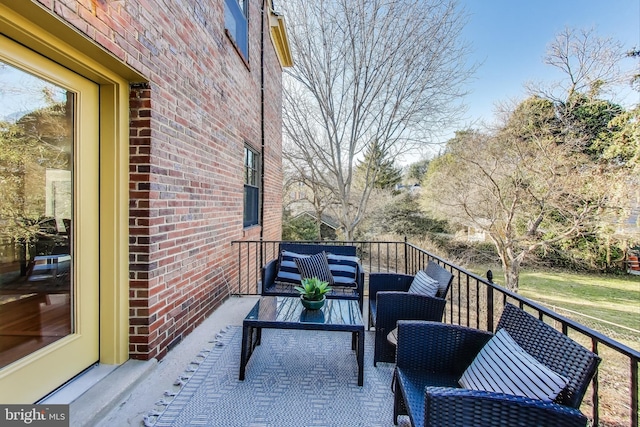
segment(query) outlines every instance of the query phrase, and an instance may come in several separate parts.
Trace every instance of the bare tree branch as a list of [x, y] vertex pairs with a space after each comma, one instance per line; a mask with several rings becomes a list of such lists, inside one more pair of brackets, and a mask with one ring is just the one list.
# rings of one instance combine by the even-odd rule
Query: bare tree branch
[[338, 203], [335, 207], [348, 239], [364, 216], [376, 176], [377, 165], [371, 165], [364, 188], [354, 189], [354, 170], [356, 163], [372, 145], [377, 144], [385, 161], [393, 161], [403, 154], [415, 151], [429, 144], [430, 136], [455, 119], [460, 111], [454, 104], [465, 93], [464, 84], [473, 70], [465, 62], [467, 48], [458, 40], [465, 21], [454, 0], [330, 0], [319, 2], [292, 0], [285, 5], [290, 29], [289, 37], [296, 65], [285, 72], [284, 129], [288, 144], [284, 149], [286, 161], [303, 163], [326, 188], [330, 189]]

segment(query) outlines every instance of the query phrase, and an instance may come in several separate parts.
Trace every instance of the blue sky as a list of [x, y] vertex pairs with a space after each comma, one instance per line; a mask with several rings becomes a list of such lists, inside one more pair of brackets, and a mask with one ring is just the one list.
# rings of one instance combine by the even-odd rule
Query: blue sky
[[[559, 78], [553, 67], [542, 63], [548, 44], [553, 41], [555, 35], [566, 27], [581, 29], [593, 28], [599, 37], [610, 37], [623, 42], [625, 49], [640, 48], [640, 0], [460, 0], [460, 4], [468, 13], [468, 21], [462, 36], [471, 44], [473, 52], [472, 61], [482, 63], [469, 86], [470, 92], [465, 101], [469, 108], [463, 123], [471, 123], [479, 118], [491, 123], [496, 101], [521, 100], [527, 95], [523, 85], [528, 81], [541, 81], [549, 83]], [[626, 91], [623, 103], [640, 103], [640, 95], [636, 92]], [[638, 67], [638, 61], [628, 60], [627, 67]]]

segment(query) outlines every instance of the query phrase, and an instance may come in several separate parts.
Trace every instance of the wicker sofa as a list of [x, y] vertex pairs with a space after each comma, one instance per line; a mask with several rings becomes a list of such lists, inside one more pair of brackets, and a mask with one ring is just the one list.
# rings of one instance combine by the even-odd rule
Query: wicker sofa
[[[335, 258], [342, 257], [348, 259], [345, 263], [353, 264], [351, 259], [357, 260], [356, 246], [346, 245], [326, 245], [295, 243], [281, 243], [279, 247], [278, 258], [270, 261], [262, 268], [261, 273], [260, 291], [262, 296], [297, 296], [300, 294], [293, 288], [300, 283], [295, 283], [279, 280], [279, 275], [283, 258], [283, 253], [288, 252], [303, 255], [314, 255], [323, 251], [327, 254], [335, 255]], [[363, 306], [364, 273], [360, 264], [356, 261], [355, 281], [351, 284], [347, 284], [343, 285], [337, 284], [332, 285], [332, 291], [326, 296], [329, 298], [336, 298], [357, 300], [361, 311]], [[339, 263], [343, 261], [335, 261]]]
[[560, 332], [517, 307], [507, 303], [495, 332], [503, 328], [524, 351], [552, 371], [564, 377], [568, 382], [553, 401], [548, 401], [490, 391], [473, 390], [461, 388], [457, 381], [493, 335], [489, 332], [453, 325], [434, 322], [398, 321], [398, 338], [396, 364], [394, 375], [394, 421], [397, 425], [398, 415], [409, 415], [412, 426], [502, 426], [511, 425], [534, 426], [585, 426], [588, 420], [578, 409], [588, 386], [600, 361], [599, 357]]
[[386, 362], [391, 363], [395, 361], [395, 346], [387, 340], [388, 333], [396, 328], [398, 320], [416, 320], [441, 321], [446, 303], [445, 299], [453, 279], [452, 273], [430, 260], [425, 270], [426, 274], [438, 282], [438, 291], [435, 297], [407, 293], [415, 276], [411, 275], [392, 273], [371, 273], [369, 277], [369, 305], [368, 328], [375, 327], [374, 367], [379, 362]]

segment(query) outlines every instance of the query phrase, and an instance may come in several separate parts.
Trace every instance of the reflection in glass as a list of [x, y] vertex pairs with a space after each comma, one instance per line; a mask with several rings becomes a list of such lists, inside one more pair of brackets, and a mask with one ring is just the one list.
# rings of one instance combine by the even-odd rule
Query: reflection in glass
[[303, 307], [299, 297], [289, 297], [263, 296], [256, 304], [246, 318], [267, 322], [290, 323], [321, 323], [327, 325], [355, 325], [362, 324], [362, 315], [356, 300], [327, 299], [322, 308], [318, 310], [308, 310]]
[[0, 61], [0, 368], [5, 366], [71, 333], [73, 289], [71, 285], [73, 204], [72, 166], [74, 94], [66, 90]]

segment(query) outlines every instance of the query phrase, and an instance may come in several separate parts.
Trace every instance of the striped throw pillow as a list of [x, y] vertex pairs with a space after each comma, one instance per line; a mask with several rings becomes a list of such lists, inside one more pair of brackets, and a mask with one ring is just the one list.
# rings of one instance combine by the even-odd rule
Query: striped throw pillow
[[506, 330], [500, 329], [481, 350], [472, 363], [465, 371], [459, 381], [460, 386], [467, 389], [500, 392], [507, 394], [532, 398], [547, 401], [553, 401], [557, 396], [568, 384], [568, 380], [536, 360], [516, 343]]
[[282, 250], [281, 255], [279, 269], [275, 281], [280, 282], [299, 285], [301, 281], [301, 274], [295, 262], [296, 259], [307, 258], [310, 256], [293, 252]]
[[409, 288], [408, 292], [432, 297], [435, 297], [438, 291], [439, 287], [439, 282], [431, 277], [424, 271], [420, 269], [416, 274]]
[[296, 265], [300, 271], [302, 279], [316, 277], [321, 280], [327, 282], [331, 285], [335, 282], [331, 273], [325, 252], [322, 252], [308, 257], [295, 259]]
[[339, 255], [328, 253], [327, 258], [330, 270], [334, 280], [334, 285], [357, 287], [357, 276], [359, 268], [359, 258], [355, 256], [351, 256]]

